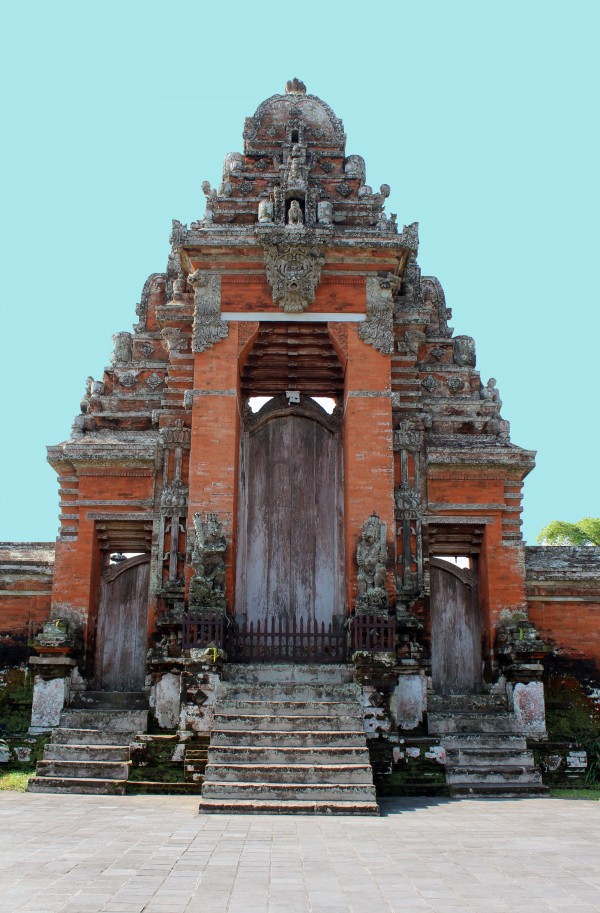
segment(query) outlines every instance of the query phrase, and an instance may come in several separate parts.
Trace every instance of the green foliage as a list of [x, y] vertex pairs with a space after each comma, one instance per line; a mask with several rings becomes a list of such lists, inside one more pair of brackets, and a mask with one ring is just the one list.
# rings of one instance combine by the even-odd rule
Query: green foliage
[[550, 794], [553, 798], [572, 799], [583, 799], [600, 801], [600, 789], [585, 789], [563, 788], [550, 788]]
[[538, 543], [545, 545], [570, 546], [586, 546], [593, 545], [600, 546], [600, 518], [586, 517], [575, 523], [558, 520], [554, 520], [541, 530], [537, 538]]
[[14, 770], [0, 771], [0, 791], [13, 791], [26, 792], [28, 781], [34, 774], [34, 770]]

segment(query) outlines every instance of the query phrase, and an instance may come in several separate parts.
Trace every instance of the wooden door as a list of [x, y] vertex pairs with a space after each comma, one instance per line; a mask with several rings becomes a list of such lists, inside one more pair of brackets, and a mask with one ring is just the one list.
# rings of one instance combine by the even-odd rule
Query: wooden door
[[437, 692], [443, 694], [463, 694], [479, 691], [481, 684], [481, 631], [477, 579], [475, 573], [438, 558], [431, 558], [430, 563], [430, 586], [432, 663], [433, 688]]
[[149, 588], [149, 555], [137, 555], [123, 562], [111, 566], [103, 573], [100, 586], [98, 620], [96, 644], [96, 682], [99, 689], [109, 691], [140, 691], [144, 685], [146, 665], [148, 592]]
[[304, 396], [300, 405], [291, 408], [284, 399], [276, 398], [250, 419], [250, 426], [243, 431], [241, 443], [236, 610], [237, 617], [248, 622], [279, 620], [291, 622], [301, 620], [329, 624], [335, 616], [343, 614], [343, 492], [341, 428], [319, 405]]

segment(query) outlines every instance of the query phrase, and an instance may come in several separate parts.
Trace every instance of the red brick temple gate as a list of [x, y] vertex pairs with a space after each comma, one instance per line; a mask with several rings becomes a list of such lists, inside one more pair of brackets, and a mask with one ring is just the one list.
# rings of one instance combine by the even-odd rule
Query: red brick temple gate
[[[528, 618], [524, 549], [520, 532], [521, 484], [534, 465], [534, 453], [512, 444], [494, 379], [482, 384], [470, 336], [454, 336], [438, 279], [420, 276], [417, 224], [400, 229], [384, 208], [390, 187], [370, 188], [361, 156], [346, 154], [343, 125], [326, 104], [292, 79], [283, 93], [265, 100], [244, 126], [244, 152], [226, 154], [220, 188], [204, 183], [206, 214], [188, 227], [174, 221], [166, 272], [152, 275], [144, 286], [134, 333], [116, 333], [112, 363], [99, 382], [90, 378], [70, 440], [48, 449], [61, 486], [61, 530], [56, 546], [50, 623], [38, 637], [39, 699], [33, 716], [40, 731], [121, 693], [121, 712], [139, 712], [147, 698], [157, 723], [187, 738], [231, 724], [232, 710], [223, 711], [225, 695], [243, 689], [274, 684], [263, 670], [247, 681], [232, 666], [289, 662], [277, 681], [288, 688], [339, 687], [339, 704], [347, 706], [350, 686], [360, 689], [366, 733], [399, 744], [400, 734], [423, 730], [449, 744], [466, 725], [541, 738], [545, 731], [541, 659], [546, 649]], [[513, 775], [496, 786], [536, 790], [536, 777]], [[467, 770], [457, 770], [454, 788], [484, 788]], [[214, 783], [205, 798], [227, 804]], [[354, 801], [372, 809], [372, 798], [364, 790]], [[47, 713], [38, 702], [50, 689], [54, 695]], [[322, 671], [323, 665], [339, 666], [339, 681]], [[326, 411], [314, 398], [330, 399], [334, 411]], [[297, 671], [312, 661], [313, 672]]]

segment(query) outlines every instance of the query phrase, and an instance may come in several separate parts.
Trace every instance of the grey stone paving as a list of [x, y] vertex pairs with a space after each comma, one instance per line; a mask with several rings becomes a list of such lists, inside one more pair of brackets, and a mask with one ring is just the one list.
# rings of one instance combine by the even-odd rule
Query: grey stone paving
[[395, 800], [384, 803], [382, 818], [259, 816], [198, 816], [195, 797], [115, 797], [4, 793], [0, 795], [0, 909], [9, 913], [269, 913], [431, 913], [597, 913], [600, 909], [600, 802], [550, 799], [506, 800]]

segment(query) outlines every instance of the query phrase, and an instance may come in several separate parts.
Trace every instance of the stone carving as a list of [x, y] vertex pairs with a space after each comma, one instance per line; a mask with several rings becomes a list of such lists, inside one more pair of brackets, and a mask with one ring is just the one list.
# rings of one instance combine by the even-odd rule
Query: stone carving
[[221, 319], [221, 276], [218, 271], [208, 270], [197, 270], [187, 277], [195, 292], [195, 308], [193, 332], [193, 352], [203, 352], [228, 336], [229, 331], [228, 324]]
[[265, 171], [269, 168], [269, 164], [268, 159], [260, 157], [255, 163], [255, 167], [260, 171]]
[[412, 426], [409, 422], [401, 422], [394, 434], [394, 450], [404, 450], [415, 451], [419, 449], [421, 436], [420, 431]]
[[146, 383], [152, 390], [156, 390], [160, 386], [162, 385], [164, 381], [159, 375], [154, 372], [146, 379]]
[[423, 387], [431, 394], [436, 390], [438, 386], [438, 382], [436, 378], [432, 375], [427, 375], [422, 382]]
[[366, 176], [366, 167], [364, 158], [359, 155], [350, 155], [345, 159], [344, 170], [345, 174], [348, 178], [357, 179], [364, 183]]
[[464, 388], [464, 382], [459, 376], [453, 375], [448, 379], [447, 384], [450, 390], [454, 393], [458, 392]]
[[169, 354], [178, 351], [181, 341], [181, 330], [177, 327], [166, 327], [161, 330], [161, 337], [165, 340]]
[[326, 159], [320, 161], [320, 166], [325, 173], [330, 173], [334, 168], [334, 164], [330, 161]]
[[421, 504], [421, 497], [419, 493], [416, 489], [410, 487], [406, 480], [396, 489], [394, 495], [396, 508], [400, 511], [414, 513], [420, 510]]
[[273, 222], [274, 210], [273, 202], [266, 194], [261, 197], [258, 208], [258, 219], [259, 223], [269, 223]]
[[387, 527], [374, 512], [364, 523], [357, 549], [357, 562], [358, 566], [357, 583], [357, 595], [356, 610], [357, 614], [387, 614], [388, 608], [388, 599], [385, 587], [385, 582], [387, 559], [387, 548], [386, 541]]
[[495, 378], [490, 378], [487, 382], [486, 386], [481, 389], [481, 399], [488, 402], [497, 403], [500, 407], [502, 404], [497, 386], [497, 382]]
[[174, 425], [160, 429], [160, 436], [163, 446], [167, 448], [178, 447], [189, 448], [191, 440], [191, 432], [189, 428], [184, 425], [182, 419], [176, 419]]
[[193, 541], [191, 561], [195, 573], [190, 585], [190, 605], [196, 607], [224, 613], [226, 608], [225, 591], [225, 561], [226, 539], [222, 525], [215, 513], [207, 513], [203, 522], [200, 513], [195, 513], [193, 519]]
[[118, 377], [118, 380], [121, 385], [126, 388], [131, 388], [135, 385], [137, 377], [137, 372], [129, 371], [122, 374]]
[[285, 87], [285, 94], [298, 95], [306, 95], [307, 90], [305, 85], [303, 81], [295, 77], [292, 79], [287, 81]]
[[35, 637], [32, 644], [39, 652], [43, 652], [45, 648], [58, 649], [63, 648], [65, 649], [73, 645], [73, 639], [69, 632], [69, 623], [60, 619], [56, 619], [45, 623], [41, 631]]
[[288, 221], [290, 225], [302, 225], [304, 221], [303, 214], [299, 203], [297, 200], [293, 199], [290, 204], [288, 212]]
[[311, 229], [298, 224], [289, 226], [256, 226], [256, 232], [263, 247], [267, 278], [272, 289], [273, 300], [285, 311], [291, 313], [304, 311], [314, 300], [324, 261], [324, 248], [331, 235], [332, 229]]
[[178, 220], [172, 220], [172, 228], [169, 240], [173, 248], [179, 248], [185, 243], [186, 231], [186, 226]]
[[245, 179], [247, 180], [242, 181], [239, 187], [239, 192], [244, 196], [250, 195], [254, 189], [254, 185], [251, 180]]
[[462, 335], [454, 337], [453, 344], [453, 355], [454, 363], [460, 366], [469, 367], [475, 367], [476, 363], [475, 342], [473, 338], [469, 336]]
[[420, 346], [426, 341], [426, 335], [422, 331], [414, 329], [405, 331], [404, 338], [405, 345], [408, 352], [414, 355], [418, 354]]
[[437, 346], [431, 350], [431, 354], [434, 359], [438, 362], [441, 360], [445, 353], [445, 350], [439, 346]]
[[337, 185], [336, 188], [337, 193], [341, 195], [339, 196], [345, 197], [349, 196], [352, 192], [352, 188], [348, 183], [344, 181]]
[[331, 224], [333, 220], [333, 204], [327, 200], [322, 200], [318, 202], [317, 213], [318, 222], [322, 224]]
[[296, 142], [292, 147], [289, 156], [287, 166], [286, 181], [287, 187], [305, 187], [306, 183], [305, 166], [306, 150]]
[[223, 180], [225, 181], [231, 174], [238, 174], [243, 171], [244, 163], [244, 158], [242, 154], [238, 152], [230, 152], [225, 155], [223, 169]]
[[132, 361], [133, 355], [133, 338], [131, 333], [127, 332], [119, 332], [112, 336], [114, 347], [110, 362], [114, 365], [118, 363], [128, 363]]
[[141, 344], [139, 350], [142, 355], [147, 358], [154, 352], [154, 346], [148, 342]]
[[175, 516], [180, 517], [186, 515], [187, 509], [188, 487], [179, 479], [175, 479], [171, 484], [164, 487], [161, 494], [161, 499], [160, 508], [162, 516]]
[[369, 276], [366, 281], [366, 320], [359, 324], [359, 337], [384, 354], [391, 355], [393, 351], [394, 338], [393, 329], [393, 303], [392, 288], [393, 284], [389, 280], [378, 277]]
[[211, 188], [210, 182], [205, 180], [201, 185], [202, 190], [206, 198], [206, 207], [204, 215], [204, 220], [207, 222], [212, 222], [217, 204], [217, 191]]

